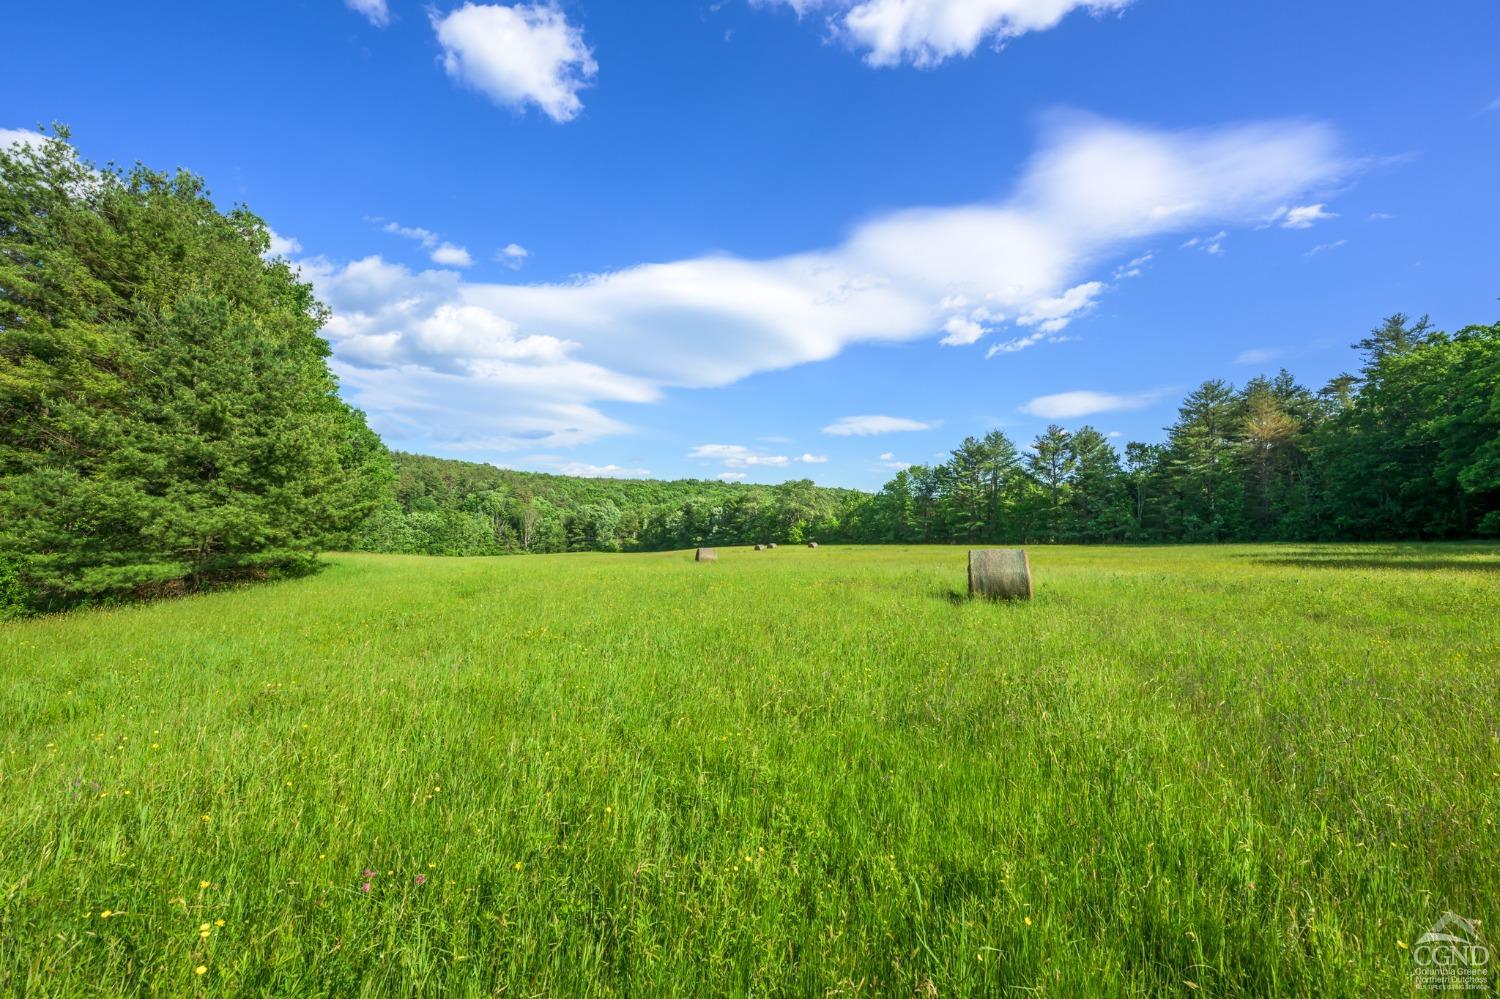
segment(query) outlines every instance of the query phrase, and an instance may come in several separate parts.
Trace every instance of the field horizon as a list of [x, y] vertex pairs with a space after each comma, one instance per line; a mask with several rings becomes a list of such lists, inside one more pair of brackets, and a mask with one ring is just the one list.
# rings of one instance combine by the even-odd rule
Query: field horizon
[[0, 989], [9, 994], [799, 995], [1368, 995], [1411, 991], [1414, 941], [1447, 912], [1499, 926], [1500, 544], [1029, 546], [1036, 599], [1000, 605], [965, 599], [964, 546], [719, 548], [718, 563], [695, 564], [691, 551], [463, 558], [335, 553], [315, 576], [138, 605], [86, 610], [0, 624], [5, 759], [0, 779]]

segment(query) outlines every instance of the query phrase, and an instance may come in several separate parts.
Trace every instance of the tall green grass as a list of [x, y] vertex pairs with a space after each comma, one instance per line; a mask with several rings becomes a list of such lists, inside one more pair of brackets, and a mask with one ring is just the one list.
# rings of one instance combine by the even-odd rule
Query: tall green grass
[[0, 625], [0, 990], [7, 994], [546, 995], [1391, 995], [1411, 991], [1411, 943], [1447, 909], [1475, 919], [1500, 950], [1500, 549], [1471, 546], [1293, 546], [1138, 549], [1033, 548], [1037, 598], [1024, 605], [964, 601], [964, 551], [950, 548], [721, 550], [717, 565], [676, 554], [451, 560], [341, 555], [318, 577], [170, 602]]

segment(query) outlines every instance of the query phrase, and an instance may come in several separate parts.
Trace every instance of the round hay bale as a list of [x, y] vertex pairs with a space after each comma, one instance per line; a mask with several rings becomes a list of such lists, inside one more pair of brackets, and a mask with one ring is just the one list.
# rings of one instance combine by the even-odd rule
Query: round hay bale
[[777, 544], [775, 543], [770, 543], [766, 546], [770, 549], [774, 549], [777, 548]]
[[1027, 552], [1023, 549], [988, 549], [969, 551], [968, 576], [970, 597], [997, 600], [1030, 599], [1034, 593]]
[[716, 550], [712, 548], [697, 548], [695, 559], [698, 562], [716, 562], [718, 559]]
[[807, 547], [811, 549], [815, 549], [819, 547], [819, 544], [814, 541], [808, 543]]
[[756, 544], [753, 549], [758, 552], [763, 550], [764, 546], [761, 544]]

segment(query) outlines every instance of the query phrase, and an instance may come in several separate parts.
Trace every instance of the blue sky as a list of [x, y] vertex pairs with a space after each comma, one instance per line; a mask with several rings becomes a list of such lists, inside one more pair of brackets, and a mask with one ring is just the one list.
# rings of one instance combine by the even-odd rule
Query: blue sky
[[243, 201], [264, 217], [335, 314], [327, 331], [345, 392], [393, 447], [548, 471], [777, 481], [806, 476], [824, 484], [877, 488], [901, 462], [930, 462], [967, 436], [1000, 427], [1024, 445], [1050, 421], [1157, 441], [1184, 393], [1209, 376], [1243, 380], [1284, 365], [1313, 387], [1357, 362], [1347, 346], [1391, 311], [1428, 312], [1445, 329], [1500, 316], [1500, 7], [1489, 0], [1414, 3], [1160, 0], [708, 0], [481, 4], [314, 0], [293, 3], [108, 5], [57, 0], [9, 12], [7, 57], [0, 61], [0, 130], [64, 121], [89, 158], [194, 169], [225, 205]]

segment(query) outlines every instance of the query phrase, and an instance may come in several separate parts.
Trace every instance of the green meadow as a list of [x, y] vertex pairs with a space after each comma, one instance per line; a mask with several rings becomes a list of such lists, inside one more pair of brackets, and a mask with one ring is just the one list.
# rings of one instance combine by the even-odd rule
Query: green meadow
[[1413, 942], [1447, 910], [1479, 921], [1493, 951], [1500, 940], [1500, 547], [1475, 545], [1031, 548], [1037, 598], [1017, 605], [967, 601], [964, 548], [721, 549], [718, 564], [694, 564], [689, 553], [453, 559], [338, 554], [318, 576], [146, 605], [78, 612], [0, 625], [0, 991], [8, 995], [620, 995], [624, 996], [1043, 995], [1353, 996], [1410, 994]]

